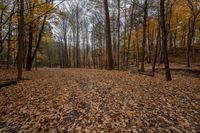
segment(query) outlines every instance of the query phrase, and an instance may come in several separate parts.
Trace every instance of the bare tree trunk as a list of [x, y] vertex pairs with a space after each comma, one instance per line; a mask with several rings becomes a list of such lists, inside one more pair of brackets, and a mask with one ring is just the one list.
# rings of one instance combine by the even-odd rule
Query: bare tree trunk
[[91, 37], [91, 43], [92, 47], [91, 45], [92, 49], [91, 48], [92, 56], [92, 61], [93, 67], [95, 70], [95, 54], [94, 49], [95, 51], [95, 47], [94, 44], [95, 46], [94, 41], [94, 30], [92, 30]]
[[[170, 41], [169, 42], [169, 46], [171, 50], [173, 44], [172, 41], [172, 37], [171, 26], [172, 12], [173, 11], [172, 8], [176, 0], [174, 0], [172, 4], [169, 5], [171, 6], [166, 8], [169, 8], [169, 14], [166, 14], [170, 17], [169, 18], [167, 26], [168, 33], [169, 35], [168, 36]], [[169, 1], [168, 0], [168, 2], [169, 2]]]
[[179, 23], [178, 18], [178, 14], [176, 14], [176, 24], [175, 31], [173, 39], [173, 51], [174, 59], [174, 63], [176, 60], [176, 42], [178, 29], [178, 21]]
[[165, 0], [160, 0], [160, 18], [161, 24], [162, 34], [162, 38], [163, 52], [164, 58], [165, 72], [166, 80], [170, 81], [171, 80], [171, 76], [169, 64], [168, 57], [167, 42], [167, 37], [168, 33], [167, 32], [165, 18]]
[[[26, 70], [30, 71], [31, 69], [31, 63], [32, 49], [33, 35], [33, 23], [30, 23], [29, 26], [29, 40], [28, 51], [26, 65]], [[34, 10], [30, 9], [30, 14], [29, 12], [31, 19], [33, 16], [33, 11]], [[31, 0], [30, 2], [30, 6], [28, 7], [33, 8], [32, 5], [33, 7]]]
[[187, 67], [190, 67], [190, 56], [191, 46], [193, 39], [195, 31], [195, 24], [196, 18], [194, 15], [192, 21], [190, 17], [189, 20], [189, 24], [188, 28], [189, 26], [188, 30], [187, 45], [187, 55], [186, 53], [187, 57], [186, 55], [187, 63]]
[[23, 67], [25, 70], [26, 66], [26, 62], [27, 48], [27, 44], [26, 46], [27, 42], [27, 38], [25, 33], [24, 38], [24, 48], [23, 61]]
[[35, 59], [35, 70], [37, 70], [38, 66], [37, 58], [37, 54], [36, 52]]
[[73, 35], [73, 64], [74, 64], [73, 66], [75, 69], [76, 65], [76, 48], [75, 44], [76, 46], [75, 42], [76, 44], [75, 35], [75, 27], [74, 25], [72, 29]]
[[113, 69], [113, 62], [112, 51], [111, 36], [110, 21], [109, 12], [108, 5], [108, 1], [106, 0], [104, 0], [104, 6], [106, 19], [105, 23], [106, 21], [106, 48], [107, 52], [108, 64], [108, 69], [111, 70]]
[[86, 54], [87, 66], [90, 67], [90, 61], [89, 56], [89, 52], [90, 48], [89, 50], [89, 44], [88, 31], [88, 25], [86, 28], [86, 43], [87, 41], [86, 48]]
[[132, 5], [131, 12], [130, 21], [131, 19], [129, 33], [128, 44], [127, 57], [126, 64], [127, 69], [128, 68], [129, 62], [129, 54], [130, 46], [131, 36], [133, 25], [133, 20], [134, 6], [134, 2]]
[[138, 24], [136, 24], [135, 29], [136, 35], [135, 39], [136, 37], [136, 43], [137, 55], [136, 53], [137, 56], [136, 61], [136, 65], [139, 70], [139, 41], [138, 28]]
[[98, 42], [99, 46], [99, 50], [97, 51], [99, 51], [98, 55], [99, 59], [99, 69], [102, 69], [102, 26], [100, 25], [98, 30], [99, 34], [98, 33], [98, 38], [99, 44]]
[[86, 55], [85, 48], [86, 50], [85, 43], [85, 37], [83, 35], [83, 65], [85, 69], [86, 65]]
[[65, 31], [64, 40], [64, 54], [65, 52], [64, 57], [65, 62], [64, 67], [69, 67], [68, 54], [68, 45], [66, 32]]
[[18, 3], [19, 11], [18, 26], [18, 46], [17, 61], [17, 69], [18, 71], [17, 80], [21, 80], [22, 78], [22, 74], [23, 62], [24, 46], [24, 39], [23, 41], [24, 37], [24, 0], [20, 0], [20, 1], [18, 0], [17, 4]]
[[[117, 56], [116, 55], [117, 51], [117, 47], [116, 34], [116, 30], [115, 32], [116, 28], [115, 30], [116, 26], [115, 19], [112, 19], [111, 24], [112, 22], [111, 26], [112, 25], [111, 33], [112, 39], [111, 38], [112, 42], [112, 46], [113, 45], [112, 49], [113, 57], [113, 66], [115, 67], [117, 63]], [[115, 18], [115, 13], [114, 15], [115, 10], [113, 10], [112, 18]]]
[[141, 68], [141, 72], [144, 72], [144, 66], [145, 56], [145, 52], [146, 38], [146, 29], [147, 23], [146, 25], [147, 20], [148, 10], [148, 4], [147, 0], [145, 0], [144, 6], [144, 10], [143, 23], [143, 35], [142, 50], [142, 55]]
[[120, 0], [118, 0], [118, 52], [117, 50], [118, 54], [116, 55], [118, 55], [117, 60], [118, 69], [119, 69], [120, 61]]
[[[153, 63], [152, 68], [152, 72], [155, 72], [155, 68], [157, 60], [158, 52], [158, 48], [160, 40], [160, 21], [159, 17], [160, 17], [158, 13], [158, 22], [157, 31], [158, 29], [156, 40], [156, 45], [155, 50]], [[159, 13], [159, 8], [158, 11]]]
[[100, 64], [102, 65], [100, 66], [102, 70], [103, 68], [103, 35], [101, 33], [101, 38], [100, 51], [100, 61], [101, 63]]
[[77, 25], [76, 26], [77, 29], [76, 34], [77, 32], [76, 41], [76, 58], [77, 68], [81, 67], [79, 65], [80, 61], [79, 63], [79, 18], [78, 20], [79, 16], [79, 8], [77, 4], [77, 8], [76, 11], [77, 9], [76, 16], [77, 18], [76, 19], [77, 23], [76, 21]]
[[[3, 44], [2, 31], [2, 26], [0, 26], [0, 54], [3, 50]], [[0, 24], [3, 22], [4, 10], [1, 11], [0, 20]], [[0, 4], [3, 4], [3, 1], [0, 1]]]
[[148, 55], [147, 60], [149, 64], [151, 64], [151, 60], [152, 50], [152, 43], [153, 41], [152, 42], [150, 38], [152, 38], [152, 41], [153, 39], [153, 31], [152, 33], [152, 37], [150, 34], [150, 27], [149, 22], [147, 28], [148, 26], [147, 31], [148, 36], [147, 34], [148, 38], [147, 36], [148, 41], [148, 45], [147, 50], [148, 48], [147, 52], [148, 50]]
[[29, 27], [29, 39], [28, 52], [27, 57], [26, 70], [30, 71], [31, 69], [31, 65], [32, 67], [31, 63], [32, 49], [33, 35], [33, 31], [32, 24], [30, 24]]
[[126, 16], [126, 9], [127, 11], [126, 6], [126, 1], [128, 0], [125, 0], [125, 20], [124, 33], [124, 42], [123, 55], [123, 66], [125, 64], [126, 56], [126, 27], [127, 29], [126, 25], [127, 23]]
[[70, 37], [68, 43], [69, 41], [69, 50], [68, 48], [69, 52], [68, 51], [69, 54], [68, 59], [69, 67], [71, 67], [72, 66], [71, 61], [71, 55], [72, 57], [71, 52], [71, 48], [72, 50], [71, 46], [72, 38], [70, 33]]
[[[10, 49], [11, 44], [11, 42], [10, 44], [12, 32], [9, 32], [8, 40], [8, 45], [7, 58], [7, 67], [5, 68], [9, 69], [10, 61], [10, 51], [11, 47]], [[12, 16], [9, 21], [9, 31], [11, 30], [12, 22]]]

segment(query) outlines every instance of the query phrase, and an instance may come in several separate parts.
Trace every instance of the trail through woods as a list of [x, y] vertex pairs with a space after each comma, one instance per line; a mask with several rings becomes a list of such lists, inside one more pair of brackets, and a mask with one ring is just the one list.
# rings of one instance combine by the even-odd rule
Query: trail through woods
[[[136, 74], [130, 74], [130, 72], [83, 69], [50, 69], [44, 68], [37, 71], [29, 72], [25, 72], [24, 77], [31, 80], [24, 80], [16, 85], [13, 85], [0, 89], [0, 132], [15, 132], [19, 131], [34, 132], [64, 132], [71, 131], [80, 132], [98, 132], [102, 131], [111, 133], [112, 132], [168, 132], [200, 132], [200, 79], [182, 74], [174, 74], [172, 82], [166, 82], [162, 74], [157, 74], [154, 78]], [[1, 69], [0, 73], [5, 78], [14, 78], [12, 73], [8, 73]]]

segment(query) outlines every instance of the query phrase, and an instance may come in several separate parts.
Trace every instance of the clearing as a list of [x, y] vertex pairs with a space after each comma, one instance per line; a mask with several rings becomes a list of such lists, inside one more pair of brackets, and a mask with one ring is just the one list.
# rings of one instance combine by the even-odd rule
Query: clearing
[[[0, 89], [0, 132], [16, 132], [20, 131], [31, 132], [35, 131], [40, 132], [98, 132], [102, 131], [111, 133], [112, 132], [187, 132], [200, 132], [200, 79], [183, 73], [179, 73], [173, 74], [173, 81], [167, 82], [162, 74], [158, 74], [154, 77], [150, 77], [136, 74], [137, 73], [131, 74], [127, 71], [112, 71], [88, 69], [52, 69], [44, 68], [37, 71], [28, 72], [24, 72], [24, 77], [31, 80], [24, 80], [17, 84], [6, 87]], [[12, 72], [4, 70], [0, 70], [1, 77], [5, 78], [12, 79], [15, 71]]]

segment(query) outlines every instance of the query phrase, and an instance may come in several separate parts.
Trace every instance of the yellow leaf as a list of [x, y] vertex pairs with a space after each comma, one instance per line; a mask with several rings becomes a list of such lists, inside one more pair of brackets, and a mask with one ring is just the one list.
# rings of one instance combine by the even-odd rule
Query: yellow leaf
[[133, 116], [133, 112], [131, 111], [127, 111], [126, 114], [128, 117], [132, 117]]

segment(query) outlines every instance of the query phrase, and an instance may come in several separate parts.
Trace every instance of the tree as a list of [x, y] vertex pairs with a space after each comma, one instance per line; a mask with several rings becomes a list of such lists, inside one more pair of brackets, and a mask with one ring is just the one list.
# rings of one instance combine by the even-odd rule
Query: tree
[[188, 20], [188, 28], [187, 43], [187, 67], [190, 67], [190, 54], [191, 46], [195, 33], [195, 28], [197, 17], [199, 16], [200, 12], [200, 8], [198, 4], [199, 2], [196, 0], [197, 1], [190, 0], [186, 0], [187, 2], [187, 4], [190, 10], [190, 16]]
[[104, 0], [105, 17], [106, 32], [106, 49], [107, 53], [108, 67], [109, 70], [113, 69], [113, 62], [112, 51], [111, 36], [110, 21], [109, 12], [108, 5], [108, 1], [106, 0]]
[[165, 72], [166, 80], [170, 81], [172, 79], [171, 76], [169, 64], [168, 57], [167, 42], [167, 34], [168, 36], [166, 24], [165, 7], [165, 0], [160, 0], [160, 21], [161, 25], [162, 37], [162, 46], [163, 44], [162, 48], [163, 47], [162, 51], [164, 56], [164, 60]]
[[[27, 60], [26, 65], [26, 70], [29, 70], [30, 72], [32, 64], [31, 60], [32, 52], [33, 37], [33, 23], [30, 23], [29, 26], [29, 38], [28, 45], [29, 43], [28, 48]], [[30, 18], [33, 18], [33, 9], [31, 9], [30, 10], [29, 15], [30, 13]], [[31, 0], [29, 4], [30, 6], [30, 8], [32, 8], [32, 5], [33, 7]]]
[[159, 11], [159, 7], [158, 10], [158, 14], [157, 18], [158, 16], [157, 28], [158, 32], [157, 30], [156, 43], [154, 54], [154, 58], [152, 68], [152, 72], [155, 72], [155, 69], [157, 60], [158, 52], [158, 48], [160, 40], [160, 24]]
[[[13, 10], [15, 10], [15, 4], [16, 6], [15, 2], [16, 2], [15, 0], [12, 4], [12, 2], [8, 0], [6, 4], [6, 2], [1, 0], [0, 3], [1, 7], [0, 8], [1, 12], [0, 19], [0, 53], [3, 51], [4, 47], [3, 45], [8, 36], [10, 35], [11, 29], [8, 30], [5, 34], [5, 36], [3, 36], [3, 27], [7, 24], [8, 20], [10, 23], [10, 21], [13, 16], [13, 15], [17, 13], [18, 12]], [[12, 7], [11, 11], [7, 11], [8, 7], [10, 7], [11, 4], [12, 6]]]
[[117, 56], [118, 54], [117, 61], [118, 68], [119, 70], [120, 60], [120, 0], [117, 1], [118, 11], [118, 16], [117, 20], [118, 26], [118, 30], [117, 34], [118, 38], [117, 41], [118, 39], [118, 49], [117, 54], [118, 52]]
[[80, 65], [79, 62], [80, 64], [79, 57], [80, 59], [79, 52], [79, 6], [77, 3], [76, 16], [76, 60], [77, 68], [81, 67], [80, 66]]
[[126, 14], [127, 10], [127, 6], [126, 8], [127, 4], [127, 0], [125, 0], [124, 7], [125, 5], [125, 11], [124, 9], [125, 14], [124, 12], [125, 17], [123, 18], [125, 19], [124, 22], [125, 20], [124, 24], [125, 22], [124, 27], [124, 42], [123, 55], [123, 64], [125, 64], [126, 54], [126, 31], [127, 27], [126, 24], [127, 26], [127, 21], [126, 17], [128, 16]]
[[[9, 69], [10, 63], [10, 58], [11, 44], [11, 38], [12, 32], [9, 32], [8, 41], [7, 40], [8, 44], [7, 57], [7, 69]], [[12, 16], [9, 21], [9, 29], [7, 30], [11, 30], [12, 22]]]
[[22, 78], [22, 70], [23, 64], [24, 48], [24, 0], [21, 0], [17, 2], [19, 7], [18, 8], [19, 12], [18, 25], [18, 46], [17, 61], [17, 69], [18, 71], [17, 80], [21, 80]]
[[[38, 35], [36, 43], [36, 46], [33, 52], [33, 53], [32, 55], [33, 44], [32, 46], [33, 36], [33, 27], [34, 25], [32, 21], [29, 22], [29, 42], [28, 53], [27, 57], [26, 70], [30, 71], [32, 67], [33, 62], [36, 56], [38, 50], [40, 46], [44, 30], [46, 21], [47, 19], [48, 14], [47, 12], [42, 16], [44, 16], [42, 21], [41, 28], [37, 31], [39, 32]], [[33, 15], [33, 11], [32, 7], [34, 6], [34, 3], [30, 2], [29, 5], [30, 3], [30, 18], [34, 20]], [[44, 5], [45, 9], [45, 11], [47, 10], [48, 12], [48, 7], [49, 9], [48, 5], [51, 1], [52, 0], [47, 1], [49, 0], [46, 0]]]
[[[45, 25], [45, 23], [47, 18], [47, 14], [45, 14], [41, 27], [40, 31], [39, 32], [38, 39], [36, 44], [36, 48], [34, 50], [32, 55], [30, 59], [27, 63], [28, 63], [27, 66], [27, 68], [26, 69], [30, 71], [32, 67], [33, 62], [35, 58], [40, 45], [43, 33]], [[32, 52], [32, 47], [31, 50]]]
[[144, 66], [145, 56], [145, 52], [146, 38], [146, 31], [147, 23], [146, 25], [147, 21], [148, 9], [148, 2], [149, 1], [145, 0], [144, 5], [144, 9], [143, 24], [143, 34], [142, 49], [142, 57], [141, 66], [141, 70], [139, 71], [144, 72]]
[[129, 32], [128, 45], [127, 55], [126, 66], [128, 69], [129, 61], [129, 53], [130, 49], [131, 37], [133, 26], [133, 21], [134, 17], [133, 19], [134, 7], [134, 2], [133, 2], [131, 7], [130, 20], [130, 27]]

